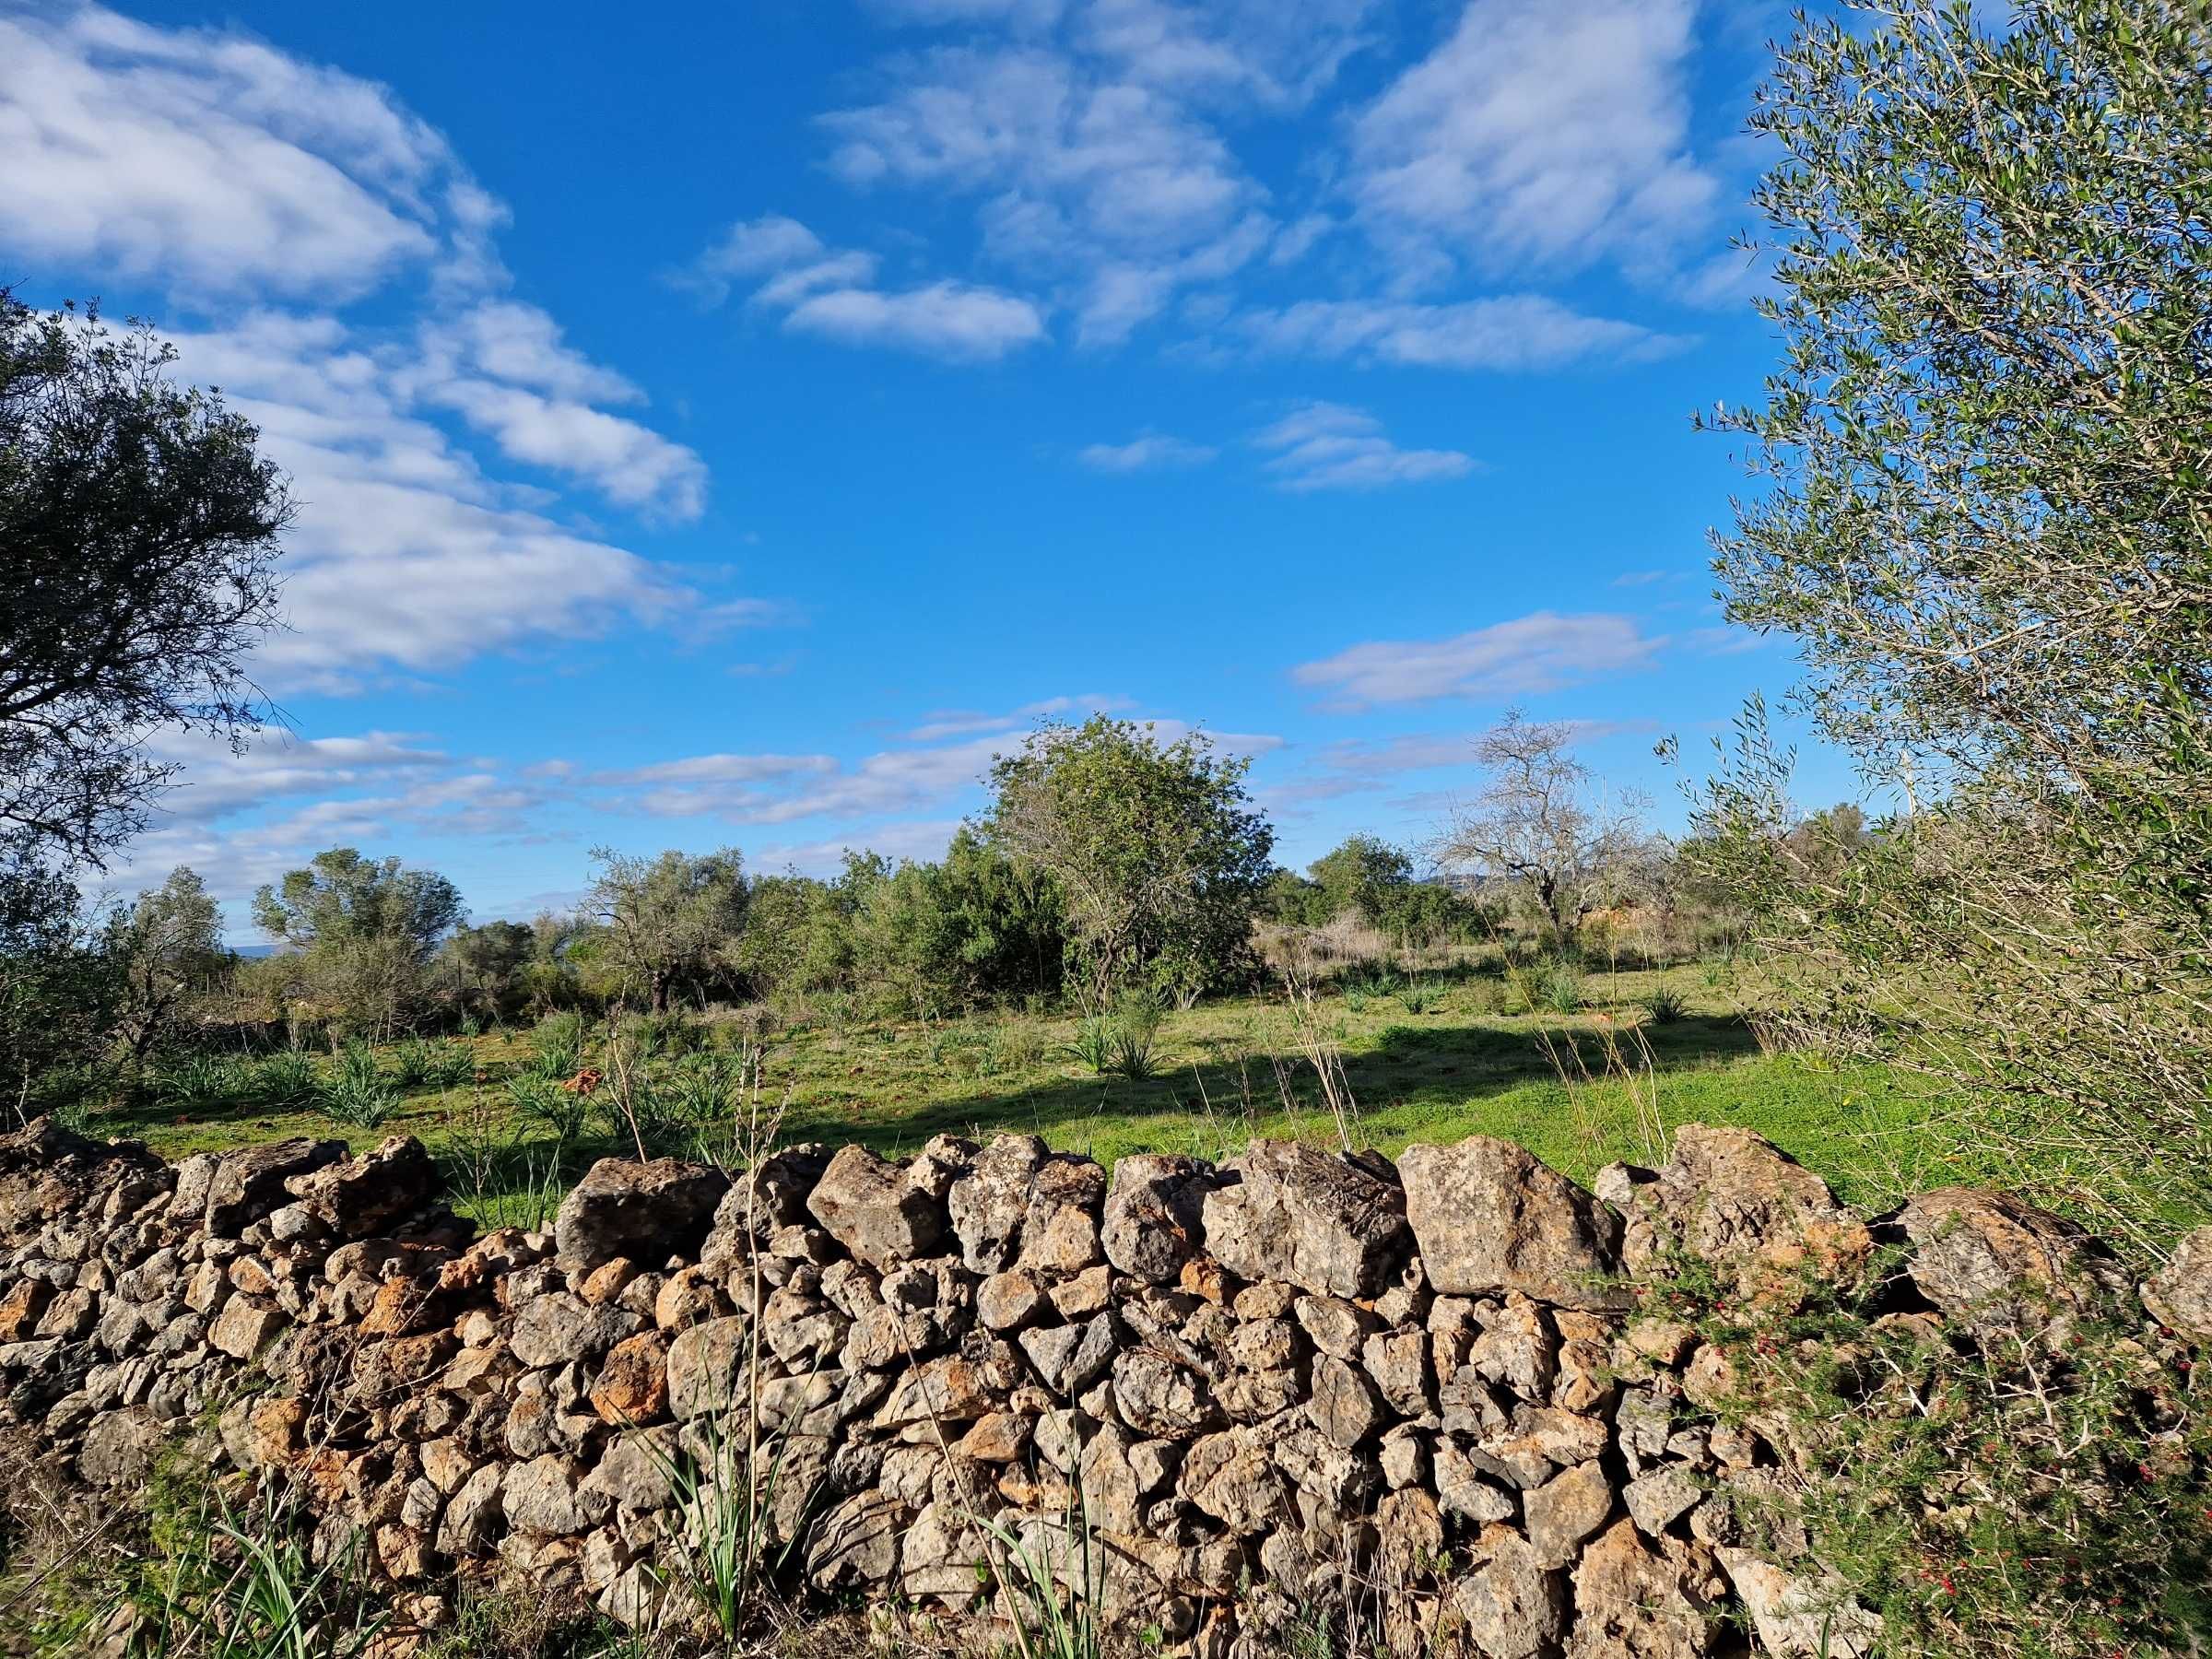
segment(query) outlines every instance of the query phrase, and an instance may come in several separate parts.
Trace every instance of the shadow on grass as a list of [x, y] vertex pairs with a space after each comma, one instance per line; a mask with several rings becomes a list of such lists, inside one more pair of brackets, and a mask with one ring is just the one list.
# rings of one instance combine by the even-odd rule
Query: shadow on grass
[[[787, 1137], [839, 1143], [856, 1140], [888, 1155], [910, 1152], [936, 1134], [1034, 1133], [1062, 1149], [1088, 1150], [1104, 1159], [1144, 1149], [1219, 1156], [1257, 1134], [1312, 1133], [1335, 1124], [1312, 1064], [1296, 1050], [1235, 1052], [1231, 1044], [1216, 1041], [1203, 1058], [1174, 1063], [1151, 1078], [1067, 1075], [994, 1088], [989, 1077], [958, 1098], [919, 1103], [907, 1111], [863, 1106], [794, 1110], [786, 1122]], [[1566, 1092], [1534, 1026], [1407, 1022], [1386, 1028], [1377, 1038], [1341, 1053], [1344, 1083], [1365, 1121], [1454, 1124], [1486, 1098], [1546, 1087]], [[1708, 1069], [1754, 1054], [1758, 1046], [1742, 1019], [1733, 1017], [1695, 1017], [1642, 1029], [1654, 1073]], [[1552, 1034], [1571, 1072], [1571, 1044], [1592, 1077], [1607, 1067], [1602, 1040], [1594, 1029]]]

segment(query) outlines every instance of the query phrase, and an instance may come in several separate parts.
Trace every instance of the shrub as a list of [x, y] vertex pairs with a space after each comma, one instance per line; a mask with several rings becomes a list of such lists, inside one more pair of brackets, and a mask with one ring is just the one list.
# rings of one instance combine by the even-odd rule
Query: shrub
[[1660, 986], [1652, 992], [1645, 1003], [1651, 1023], [1663, 1026], [1677, 1023], [1686, 1018], [1688, 1011], [1686, 1002], [1679, 994], [1665, 986]]
[[1110, 1017], [1089, 1016], [1079, 1022], [1074, 1038], [1065, 1050], [1069, 1056], [1088, 1066], [1094, 1074], [1104, 1076], [1109, 1070], [1113, 1057], [1115, 1027]]
[[1958, 1325], [1881, 1316], [1899, 1288], [1879, 1262], [1855, 1289], [1806, 1279], [1789, 1295], [1744, 1296], [1705, 1264], [1676, 1258], [1679, 1276], [1643, 1286], [1646, 1311], [1688, 1324], [1724, 1358], [1733, 1386], [1712, 1414], [1789, 1446], [1760, 1498], [1735, 1495], [1738, 1521], [1753, 1534], [1809, 1534], [1816, 1558], [1882, 1619], [1880, 1653], [1928, 1659], [2101, 1659], [2115, 1653], [2201, 1652], [2212, 1618], [2204, 1592], [2212, 1560], [2212, 1424], [2179, 1347], [2146, 1337], [2140, 1321], [2046, 1307], [1990, 1326], [1979, 1343], [1961, 1340]]
[[573, 1077], [582, 1068], [585, 1036], [583, 1018], [574, 1011], [561, 1011], [544, 1016], [531, 1033], [532, 1068], [543, 1077], [559, 1079]]
[[555, 1079], [535, 1072], [524, 1072], [509, 1079], [506, 1086], [509, 1097], [518, 1116], [550, 1132], [556, 1142], [564, 1147], [583, 1139], [594, 1108], [590, 1098], [582, 1092], [563, 1089]]
[[1435, 978], [1415, 977], [1407, 980], [1397, 994], [1398, 999], [1408, 1013], [1418, 1016], [1427, 1014], [1441, 1004], [1445, 988]]
[[409, 1037], [393, 1045], [394, 1078], [402, 1089], [417, 1088], [429, 1080], [437, 1061], [439, 1045], [421, 1037]]
[[155, 1094], [164, 1107], [178, 1112], [196, 1115], [218, 1112], [252, 1103], [254, 1095], [253, 1076], [242, 1063], [230, 1057], [192, 1053], [171, 1058], [155, 1076]]
[[253, 1069], [253, 1093], [265, 1108], [282, 1111], [301, 1108], [315, 1099], [320, 1084], [320, 1074], [313, 1057], [298, 1048], [288, 1048], [264, 1057]]
[[382, 1124], [400, 1105], [399, 1092], [382, 1070], [374, 1046], [358, 1039], [346, 1044], [328, 1074], [320, 1081], [318, 1103], [324, 1113], [335, 1122], [355, 1128], [372, 1129]]
[[1583, 977], [1580, 970], [1564, 960], [1556, 960], [1541, 968], [1529, 989], [1532, 1011], [1546, 1011], [1560, 1015], [1571, 1015], [1585, 1007], [1586, 999]]

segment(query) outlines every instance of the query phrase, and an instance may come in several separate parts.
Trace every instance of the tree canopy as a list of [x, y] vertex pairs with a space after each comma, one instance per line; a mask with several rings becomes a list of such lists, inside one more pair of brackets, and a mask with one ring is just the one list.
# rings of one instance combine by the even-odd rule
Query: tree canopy
[[1153, 727], [1099, 714], [1079, 726], [1048, 722], [1030, 735], [1018, 754], [999, 759], [989, 776], [995, 798], [981, 827], [986, 841], [1018, 864], [1046, 873], [1058, 888], [1072, 966], [1087, 997], [1100, 1003], [1124, 987], [1139, 986], [1187, 998], [1197, 994], [1247, 961], [1252, 917], [1270, 877], [1273, 831], [1243, 786], [1250, 759], [1222, 754], [1203, 732], [1162, 743]]
[[266, 719], [267, 707], [248, 675], [247, 653], [277, 618], [277, 541], [292, 512], [283, 477], [257, 451], [258, 430], [213, 392], [177, 386], [169, 377], [175, 352], [142, 326], [112, 333], [91, 312], [39, 313], [0, 289], [0, 543], [7, 562], [6, 603], [0, 606], [0, 859], [96, 864], [144, 827], [148, 806], [179, 771], [177, 761], [149, 753], [144, 741], [159, 729], [201, 731], [237, 743]]

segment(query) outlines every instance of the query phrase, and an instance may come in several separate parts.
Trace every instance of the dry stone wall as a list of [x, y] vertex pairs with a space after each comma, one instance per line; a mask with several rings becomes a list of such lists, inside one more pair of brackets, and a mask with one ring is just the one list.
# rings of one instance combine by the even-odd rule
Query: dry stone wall
[[1908, 1295], [1969, 1339], [2016, 1294], [2116, 1303], [2193, 1341], [2212, 1340], [2212, 1232], [2139, 1289], [2089, 1241], [2057, 1220], [1985, 1193], [1936, 1192], [1872, 1226], [1757, 1135], [1685, 1127], [1664, 1170], [1615, 1166], [1587, 1193], [1512, 1145], [1482, 1136], [1385, 1159], [1265, 1141], [1220, 1166], [1175, 1156], [1128, 1157], [1109, 1171], [1026, 1136], [936, 1140], [902, 1162], [855, 1147], [783, 1150], [740, 1176], [678, 1162], [599, 1162], [562, 1205], [551, 1233], [474, 1232], [446, 1209], [433, 1162], [411, 1138], [352, 1158], [339, 1143], [296, 1140], [166, 1164], [134, 1143], [96, 1143], [43, 1122], [0, 1140], [0, 1418], [33, 1430], [93, 1485], [131, 1488], [165, 1446], [212, 1420], [222, 1460], [305, 1494], [323, 1553], [359, 1547], [406, 1599], [453, 1574], [514, 1574], [641, 1623], [680, 1592], [684, 1513], [669, 1469], [726, 1466], [754, 1423], [777, 1449], [769, 1529], [792, 1549], [800, 1590], [991, 1613], [991, 1571], [1013, 1572], [1006, 1540], [1116, 1622], [1171, 1649], [1223, 1656], [1267, 1651], [1311, 1607], [1356, 1603], [1397, 1652], [1467, 1650], [1493, 1658], [1874, 1651], [1874, 1624], [1744, 1525], [1742, 1499], [1772, 1478], [1776, 1448], [1706, 1411], [1728, 1382], [1691, 1329], [1637, 1315], [1630, 1280], [1686, 1249], [1756, 1297], [1806, 1273], [1856, 1273], [1882, 1233], [1910, 1246]]

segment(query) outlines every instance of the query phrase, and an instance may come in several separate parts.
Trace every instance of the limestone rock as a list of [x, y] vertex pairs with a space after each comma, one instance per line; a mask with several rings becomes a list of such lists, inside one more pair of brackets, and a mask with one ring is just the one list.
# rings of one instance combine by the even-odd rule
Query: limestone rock
[[1249, 1280], [1279, 1280], [1321, 1296], [1373, 1297], [1382, 1293], [1402, 1267], [1412, 1242], [1406, 1222], [1406, 1194], [1397, 1182], [1356, 1161], [1299, 1143], [1260, 1140], [1222, 1169], [1226, 1183], [1206, 1194], [1201, 1206], [1207, 1250], [1232, 1272]]
[[1655, 1546], [1643, 1543], [1631, 1523], [1619, 1520], [1585, 1548], [1573, 1574], [1575, 1620], [1567, 1646], [1567, 1659], [1699, 1659], [1717, 1649], [1723, 1628], [1718, 1609], [1726, 1587], [1711, 1555], [1699, 1547], [1670, 1538]]
[[1415, 1146], [1407, 1148], [1399, 1159], [1409, 1223], [1432, 1289], [1447, 1295], [1486, 1295], [1516, 1289], [1538, 1301], [1567, 1308], [1607, 1308], [1620, 1304], [1619, 1290], [1602, 1282], [1618, 1272], [1620, 1221], [1601, 1202], [1516, 1146], [1478, 1135], [1449, 1147]]
[[1185, 1263], [1199, 1252], [1203, 1239], [1203, 1204], [1215, 1181], [1211, 1168], [1193, 1159], [1171, 1155], [1131, 1155], [1116, 1162], [1103, 1210], [1102, 1241], [1107, 1259], [1120, 1271], [1155, 1284], [1174, 1284]]
[[620, 1256], [654, 1264], [698, 1250], [730, 1184], [719, 1170], [670, 1159], [641, 1162], [611, 1158], [596, 1161], [559, 1206], [553, 1229], [559, 1264], [565, 1271], [585, 1273]]
[[967, 1173], [953, 1181], [946, 1196], [950, 1225], [960, 1244], [962, 1260], [969, 1270], [980, 1275], [997, 1274], [1012, 1266], [1017, 1259], [1023, 1223], [1029, 1212], [1032, 1180], [1050, 1154], [1043, 1141], [1035, 1135], [1004, 1135], [994, 1137], [971, 1162]]
[[2034, 1329], [2072, 1313], [2111, 1312], [2126, 1281], [2108, 1250], [2070, 1222], [2002, 1194], [1966, 1188], [1946, 1188], [1917, 1195], [1900, 1211], [1893, 1226], [1913, 1246], [1909, 1270], [1914, 1287], [1944, 1313], [1971, 1330]]
[[1566, 1574], [1544, 1569], [1532, 1545], [1508, 1529], [1496, 1525], [1483, 1532], [1476, 1550], [1483, 1564], [1458, 1583], [1452, 1600], [1480, 1653], [1488, 1659], [1530, 1659], [1553, 1648], [1563, 1632], [1567, 1610]]
[[931, 1255], [943, 1237], [947, 1223], [943, 1205], [930, 1191], [926, 1182], [910, 1180], [907, 1167], [888, 1161], [864, 1147], [849, 1146], [835, 1155], [807, 1200], [810, 1212], [839, 1242], [861, 1260], [881, 1269]]
[[1574, 1560], [1583, 1541], [1604, 1525], [1614, 1507], [1614, 1492], [1604, 1468], [1595, 1459], [1569, 1466], [1526, 1494], [1524, 1503], [1527, 1538], [1541, 1566], [1547, 1568], [1562, 1567]]
[[2199, 1346], [2212, 1346], [2212, 1227], [2200, 1228], [2181, 1241], [2168, 1265], [2144, 1285], [2141, 1295], [2145, 1307], [2162, 1324]]
[[1716, 1552], [1724, 1571], [1744, 1605], [1764, 1648], [1779, 1659], [1866, 1659], [1877, 1653], [1882, 1626], [1880, 1618], [1858, 1604], [1840, 1581], [1818, 1582], [1794, 1577], [1749, 1551], [1730, 1547]]
[[290, 1181], [347, 1159], [347, 1148], [341, 1140], [316, 1141], [302, 1137], [242, 1148], [220, 1155], [208, 1178], [203, 1222], [209, 1234], [232, 1238], [284, 1203]]
[[284, 1179], [283, 1188], [295, 1200], [292, 1206], [320, 1234], [350, 1241], [380, 1235], [393, 1220], [432, 1202], [441, 1190], [441, 1180], [425, 1147], [412, 1135], [389, 1137], [370, 1152]]

